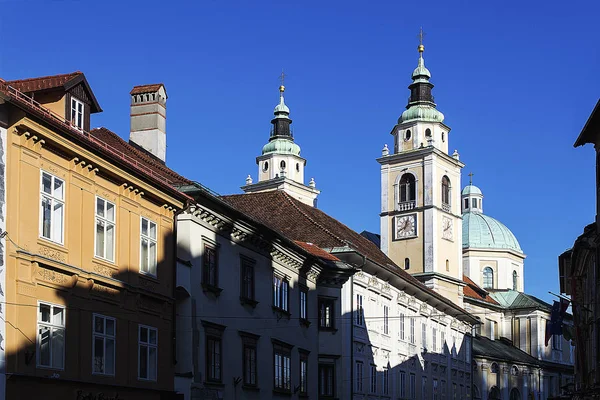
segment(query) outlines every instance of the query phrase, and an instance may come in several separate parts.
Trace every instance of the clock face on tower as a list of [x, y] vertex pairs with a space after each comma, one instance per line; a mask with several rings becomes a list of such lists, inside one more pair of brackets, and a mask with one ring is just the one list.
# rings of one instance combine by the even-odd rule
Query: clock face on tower
[[396, 239], [402, 239], [416, 237], [417, 235], [417, 218], [416, 214], [408, 214], [410, 215], [396, 216], [396, 222], [395, 227]]
[[453, 223], [452, 219], [449, 218], [444, 216], [442, 219], [442, 230], [443, 228], [442, 237], [445, 239], [449, 240], [453, 240]]

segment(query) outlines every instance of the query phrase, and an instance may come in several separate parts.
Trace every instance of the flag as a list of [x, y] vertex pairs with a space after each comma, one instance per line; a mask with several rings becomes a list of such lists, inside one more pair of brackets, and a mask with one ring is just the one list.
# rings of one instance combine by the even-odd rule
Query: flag
[[570, 303], [569, 300], [563, 299], [561, 297], [560, 302], [554, 300], [553, 304], [550, 319], [546, 324], [545, 341], [545, 346], [548, 346], [549, 339], [554, 335], [562, 335], [562, 327], [563, 319]]

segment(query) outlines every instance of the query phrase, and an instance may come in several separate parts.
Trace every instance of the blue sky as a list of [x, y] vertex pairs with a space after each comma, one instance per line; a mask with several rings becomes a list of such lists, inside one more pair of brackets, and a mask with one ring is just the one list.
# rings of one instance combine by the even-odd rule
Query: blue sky
[[463, 171], [463, 185], [470, 171], [485, 195], [485, 212], [506, 224], [516, 235], [526, 254], [525, 290], [549, 301], [548, 290], [558, 291], [557, 258], [594, 218], [594, 159], [592, 147], [573, 149], [573, 144], [600, 95], [600, 25], [596, 22], [600, 9], [599, 1], [433, 1], [412, 3], [397, 1], [305, 1], [301, 2], [249, 1], [142, 1], [0, 0], [0, 76], [8, 80], [83, 70], [105, 112], [92, 117], [92, 126], [105, 126], [128, 138], [129, 125], [129, 91], [133, 85], [164, 82], [168, 93], [167, 162], [170, 167], [222, 194], [237, 193], [249, 173], [256, 179], [255, 158], [268, 138], [273, 108], [278, 100], [278, 77], [283, 67], [287, 75], [286, 103], [290, 106], [296, 140], [308, 162], [306, 172], [320, 187], [319, 207], [358, 231], [379, 229], [380, 174], [377, 159], [384, 144], [394, 143], [389, 133], [407, 103], [410, 75], [417, 62], [416, 36], [421, 25], [425, 31], [425, 61], [431, 72], [436, 101], [452, 130], [449, 136], [451, 151], [457, 148], [467, 166]]

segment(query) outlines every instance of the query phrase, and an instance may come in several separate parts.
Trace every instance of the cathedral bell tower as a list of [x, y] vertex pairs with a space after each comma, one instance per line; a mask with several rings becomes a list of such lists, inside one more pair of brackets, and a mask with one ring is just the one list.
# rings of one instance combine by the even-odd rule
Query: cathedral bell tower
[[285, 87], [283, 83], [284, 74], [282, 72], [281, 79], [282, 83], [279, 89], [280, 95], [280, 100], [274, 111], [274, 117], [271, 121], [272, 125], [269, 142], [263, 146], [262, 154], [255, 159], [258, 166], [258, 182], [254, 183], [250, 175], [246, 179], [246, 185], [240, 188], [247, 193], [275, 190], [282, 190], [306, 204], [316, 207], [317, 196], [321, 192], [315, 188], [315, 182], [312, 177], [308, 185], [304, 185], [304, 169], [307, 161], [300, 156], [300, 146], [294, 142], [293, 134], [290, 126], [292, 121], [289, 117], [290, 111], [284, 100]]
[[431, 288], [458, 304], [462, 306], [462, 237], [460, 183], [462, 164], [456, 149], [452, 155], [448, 154], [449, 127], [443, 123], [445, 117], [436, 107], [432, 93], [433, 85], [430, 81], [431, 75], [425, 65], [423, 54], [422, 31], [420, 37], [418, 66], [413, 70], [408, 105], [391, 132], [394, 139], [393, 152], [385, 146], [378, 161], [381, 165], [381, 212], [380, 216], [381, 248], [395, 263]]

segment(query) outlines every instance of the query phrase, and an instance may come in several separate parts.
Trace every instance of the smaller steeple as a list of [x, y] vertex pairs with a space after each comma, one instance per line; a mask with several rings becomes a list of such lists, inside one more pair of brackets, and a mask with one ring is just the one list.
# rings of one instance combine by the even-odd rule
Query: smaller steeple
[[464, 188], [461, 193], [461, 203], [462, 213], [474, 212], [479, 213], [483, 213], [483, 207], [482, 205], [483, 195], [480, 189], [472, 183], [474, 174], [472, 172], [468, 174], [469, 178], [469, 185]]
[[275, 116], [271, 122], [273, 126], [271, 133], [271, 140], [278, 138], [294, 138], [290, 128], [292, 121], [289, 117], [290, 112], [289, 108], [285, 103], [284, 96], [285, 88], [284, 83], [285, 75], [283, 70], [280, 77], [281, 84], [279, 88], [280, 96], [280, 100], [279, 104], [275, 107], [274, 112]]

